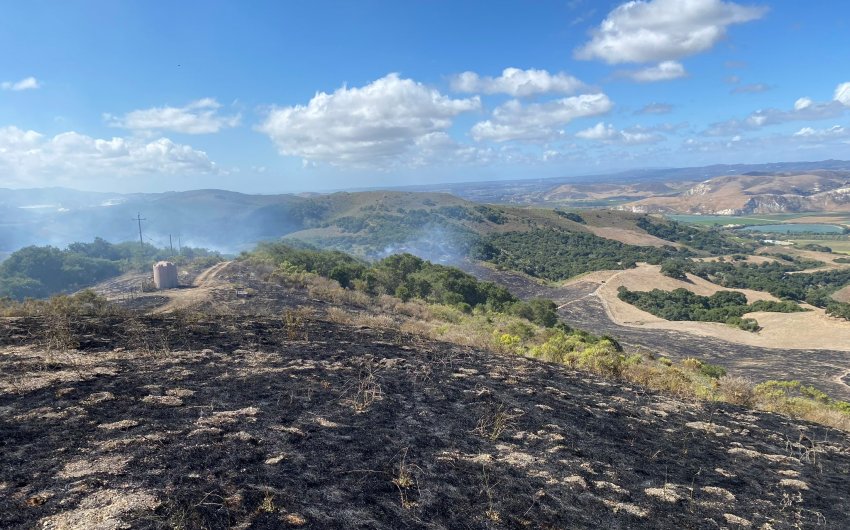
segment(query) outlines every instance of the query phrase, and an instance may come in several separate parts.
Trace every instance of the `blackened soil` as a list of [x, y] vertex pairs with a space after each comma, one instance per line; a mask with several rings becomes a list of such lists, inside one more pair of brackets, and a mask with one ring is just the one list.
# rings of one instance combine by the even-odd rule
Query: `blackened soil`
[[18, 320], [10, 323], [19, 333], [7, 333], [0, 355], [0, 528], [101, 528], [371, 528], [737, 528], [845, 528], [850, 516], [850, 438], [845, 434], [778, 416], [723, 405], [684, 402], [541, 362], [477, 351], [368, 328], [351, 328], [311, 319], [290, 330], [278, 320], [240, 317], [186, 320], [175, 316], [87, 324], [90, 338], [80, 352], [49, 353], [32, 338], [43, 323]]

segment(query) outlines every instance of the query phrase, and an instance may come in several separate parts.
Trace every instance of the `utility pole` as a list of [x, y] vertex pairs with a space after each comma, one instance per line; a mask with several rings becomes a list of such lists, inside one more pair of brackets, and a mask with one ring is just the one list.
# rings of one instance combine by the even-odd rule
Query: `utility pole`
[[139, 236], [140, 242], [140, 246], [144, 252], [144, 245], [143, 241], [141, 223], [142, 221], [146, 221], [146, 218], [142, 218], [140, 217], [140, 213], [137, 213], [137, 218], [133, 219], [134, 220], [138, 222]]
[[169, 234], [169, 242], [171, 255], [174, 256], [173, 247], [172, 236], [173, 235]]
[[182, 249], [181, 238], [181, 234], [178, 233], [178, 254], [179, 252], [182, 256]]

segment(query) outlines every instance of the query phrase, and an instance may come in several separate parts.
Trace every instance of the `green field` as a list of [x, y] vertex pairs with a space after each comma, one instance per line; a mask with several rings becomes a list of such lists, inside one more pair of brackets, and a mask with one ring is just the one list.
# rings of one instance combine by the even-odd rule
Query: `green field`
[[758, 225], [745, 228], [745, 230], [753, 231], [757, 231], [765, 233], [788, 234], [813, 233], [818, 234], [843, 234], [843, 227], [833, 224], [811, 223], [779, 223], [781, 224]]
[[802, 213], [766, 214], [761, 215], [743, 216], [699, 215], [680, 215], [670, 214], [665, 216], [671, 219], [685, 223], [707, 226], [720, 225], [720, 226], [732, 224], [741, 225], [766, 225], [797, 221], [806, 217], [831, 217], [836, 219], [836, 223], [841, 224], [842, 223], [850, 224], [850, 216], [845, 212], [840, 213], [816, 212]]
[[708, 226], [719, 225], [721, 226], [730, 224], [745, 225], [753, 225], [772, 224], [786, 220], [794, 217], [799, 217], [799, 214], [790, 215], [780, 214], [753, 217], [710, 215], [667, 215], [667, 217], [673, 220], [685, 223]]
[[794, 239], [795, 246], [802, 246], [808, 244], [815, 244], [830, 247], [835, 253], [850, 254], [850, 240], [810, 239]]

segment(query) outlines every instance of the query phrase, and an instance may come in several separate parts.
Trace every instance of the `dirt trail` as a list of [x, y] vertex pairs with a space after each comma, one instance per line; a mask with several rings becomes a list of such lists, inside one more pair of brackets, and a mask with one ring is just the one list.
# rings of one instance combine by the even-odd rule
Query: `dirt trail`
[[217, 279], [218, 275], [228, 267], [233, 262], [229, 261], [223, 261], [207, 269], [197, 276], [193, 282], [191, 287], [187, 287], [162, 291], [157, 293], [170, 299], [168, 302], [152, 310], [151, 314], [160, 314], [192, 306], [210, 299], [212, 291], [226, 287], [227, 283]]

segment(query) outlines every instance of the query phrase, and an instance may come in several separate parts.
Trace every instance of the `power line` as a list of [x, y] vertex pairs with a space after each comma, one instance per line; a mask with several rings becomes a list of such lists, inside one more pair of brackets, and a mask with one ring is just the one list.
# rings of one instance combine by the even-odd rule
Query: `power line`
[[146, 218], [142, 218], [140, 217], [140, 213], [137, 213], [137, 218], [132, 219], [138, 222], [139, 237], [141, 250], [144, 251], [144, 246], [142, 234], [142, 229], [141, 225], [142, 221], [146, 221]]

